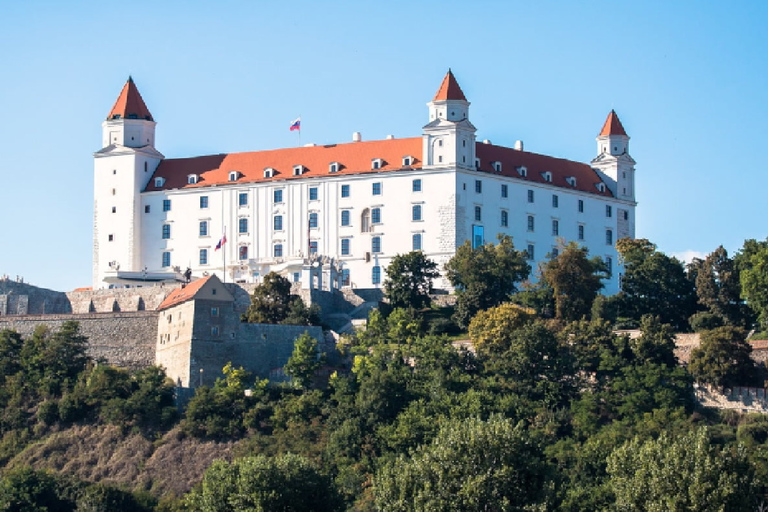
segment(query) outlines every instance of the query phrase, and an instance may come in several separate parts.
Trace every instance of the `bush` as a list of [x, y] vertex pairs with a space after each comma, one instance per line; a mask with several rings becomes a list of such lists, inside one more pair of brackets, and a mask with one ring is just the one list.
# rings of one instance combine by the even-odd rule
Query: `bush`
[[722, 318], [709, 312], [698, 312], [690, 317], [689, 322], [693, 331], [699, 333], [703, 331], [717, 328], [723, 326], [724, 322]]

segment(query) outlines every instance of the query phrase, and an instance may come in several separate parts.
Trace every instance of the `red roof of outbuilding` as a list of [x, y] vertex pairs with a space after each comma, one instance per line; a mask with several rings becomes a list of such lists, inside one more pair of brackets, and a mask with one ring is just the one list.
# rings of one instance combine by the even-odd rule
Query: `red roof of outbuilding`
[[599, 135], [600, 136], [616, 135], [627, 136], [627, 134], [624, 129], [617, 115], [613, 109], [609, 114], [603, 126]]
[[119, 119], [132, 119], [153, 120], [152, 116], [142, 98], [136, 86], [131, 77], [129, 77], [106, 120]]
[[449, 70], [443, 80], [439, 89], [433, 99], [433, 101], [454, 100], [461, 100], [466, 101], [466, 98], [450, 69]]
[[193, 298], [196, 294], [212, 276], [208, 276], [194, 281], [186, 285], [173, 290], [163, 301], [158, 307], [157, 310], [162, 310], [185, 302]]

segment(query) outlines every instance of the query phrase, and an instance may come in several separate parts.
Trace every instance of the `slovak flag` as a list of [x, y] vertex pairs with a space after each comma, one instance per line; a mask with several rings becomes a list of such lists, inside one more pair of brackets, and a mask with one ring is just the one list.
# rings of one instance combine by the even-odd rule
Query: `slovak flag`
[[218, 250], [227, 242], [226, 235], [225, 233], [223, 236], [218, 242], [215, 248], [215, 250]]
[[294, 120], [290, 126], [290, 131], [298, 130], [300, 131], [301, 118], [299, 117], [295, 121]]

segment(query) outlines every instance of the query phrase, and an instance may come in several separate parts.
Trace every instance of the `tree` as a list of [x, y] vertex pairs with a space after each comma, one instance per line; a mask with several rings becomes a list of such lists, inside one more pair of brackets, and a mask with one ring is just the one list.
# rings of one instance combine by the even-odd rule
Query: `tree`
[[243, 316], [243, 320], [250, 323], [283, 324], [289, 323], [295, 325], [313, 325], [319, 321], [319, 309], [314, 305], [308, 309], [299, 295], [291, 294], [291, 283], [285, 278], [274, 272], [270, 272], [264, 278], [262, 283], [254, 289], [249, 308]]
[[706, 308], [709, 313], [722, 319], [723, 324], [748, 328], [752, 320], [749, 309], [744, 302], [741, 296], [741, 290], [740, 273], [733, 259], [729, 258], [727, 251], [720, 245], [717, 249], [696, 265], [696, 290], [699, 304]]
[[434, 510], [471, 512], [488, 510], [501, 511], [513, 511], [532, 510], [534, 505], [546, 501], [545, 483], [549, 469], [539, 449], [522, 426], [500, 417], [492, 417], [488, 422], [473, 418], [459, 422], [453, 421], [444, 425], [432, 443], [420, 447], [410, 456], [402, 455], [382, 468], [373, 478], [376, 509], [396, 512]]
[[429, 306], [431, 301], [429, 295], [432, 290], [432, 280], [438, 277], [437, 264], [428, 258], [420, 251], [413, 251], [402, 255], [398, 254], [391, 261], [386, 270], [387, 278], [384, 283], [385, 295], [393, 308], [409, 308], [420, 309]]
[[616, 495], [616, 510], [644, 512], [681, 511], [717, 512], [725, 510], [755, 510], [755, 490], [752, 480], [752, 473], [745, 449], [740, 446], [731, 451], [719, 450], [712, 444], [707, 430], [703, 428], [678, 437], [673, 437], [663, 432], [658, 439], [643, 442], [636, 438], [614, 451], [608, 459], [609, 484]]
[[473, 248], [469, 241], [460, 246], [445, 267], [448, 279], [455, 289], [458, 298], [455, 319], [460, 326], [466, 327], [477, 311], [498, 305], [508, 300], [510, 295], [516, 292], [518, 283], [527, 278], [531, 269], [524, 252], [515, 250], [511, 237], [499, 234], [499, 244], [490, 243]]
[[753, 384], [756, 376], [756, 369], [754, 361], [750, 357], [751, 347], [745, 340], [746, 335], [743, 329], [727, 326], [700, 333], [700, 346], [692, 351], [689, 366], [689, 371], [697, 381], [719, 388]]
[[750, 255], [742, 257], [741, 266], [742, 268], [740, 278], [742, 290], [742, 296], [746, 299], [748, 304], [756, 314], [763, 328], [768, 327], [768, 247], [761, 247], [752, 251]]
[[598, 257], [588, 258], [588, 248], [580, 247], [573, 241], [561, 249], [560, 253], [545, 264], [542, 273], [542, 279], [553, 289], [555, 304], [555, 315], [557, 319], [568, 321], [578, 320], [590, 314], [592, 305], [599, 291], [603, 286], [601, 280], [607, 277], [607, 269], [603, 261]]
[[472, 320], [469, 326], [469, 336], [478, 352], [488, 354], [500, 353], [509, 349], [511, 336], [513, 332], [527, 324], [533, 322], [535, 318], [535, 310], [508, 303], [478, 312]]
[[693, 283], [686, 276], [683, 264], [674, 257], [670, 257], [656, 250], [654, 245], [644, 239], [635, 240], [623, 239], [617, 243], [617, 248], [625, 266], [625, 274], [622, 280], [621, 290], [617, 297], [618, 316], [630, 318], [638, 324], [643, 315], [650, 314], [659, 317], [662, 323], [669, 323], [678, 331], [688, 330], [688, 319], [696, 310], [696, 297]]
[[285, 372], [300, 388], [307, 388], [311, 385], [315, 372], [320, 368], [321, 364], [319, 357], [317, 340], [310, 336], [308, 332], [305, 332], [295, 340], [293, 352], [284, 367]]
[[216, 460], [206, 471], [200, 489], [192, 492], [187, 499], [187, 505], [191, 511], [208, 512], [226, 512], [238, 510], [247, 510], [257, 512], [328, 512], [339, 511], [343, 509], [337, 493], [330, 479], [320, 474], [309, 461], [299, 455], [289, 454], [271, 458], [262, 455], [237, 459], [231, 462]]
[[644, 315], [641, 320], [640, 329], [642, 333], [641, 336], [630, 341], [630, 345], [634, 354], [636, 362], [643, 364], [647, 363], [664, 365], [669, 367], [673, 367], [677, 365], [677, 359], [674, 353], [675, 347], [675, 335], [670, 326], [666, 324], [662, 324], [659, 318], [649, 315]]

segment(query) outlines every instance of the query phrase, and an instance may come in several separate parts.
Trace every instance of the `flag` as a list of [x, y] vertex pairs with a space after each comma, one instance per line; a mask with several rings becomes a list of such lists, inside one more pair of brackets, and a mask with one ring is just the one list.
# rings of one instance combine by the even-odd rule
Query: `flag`
[[215, 248], [215, 250], [218, 250], [227, 242], [226, 235], [225, 233], [221, 239], [220, 239]]
[[294, 120], [290, 126], [290, 131], [298, 130], [300, 131], [301, 118], [299, 117], [295, 121]]

